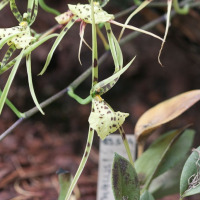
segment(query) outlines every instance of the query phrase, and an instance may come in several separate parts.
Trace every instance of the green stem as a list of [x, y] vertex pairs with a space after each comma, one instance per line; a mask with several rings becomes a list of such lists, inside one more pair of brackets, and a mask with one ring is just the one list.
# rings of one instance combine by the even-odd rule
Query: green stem
[[96, 26], [97, 33], [101, 40], [102, 40], [105, 50], [109, 50], [110, 48], [103, 34], [98, 26]]
[[52, 8], [51, 8], [45, 4], [47, 3], [44, 2], [44, 0], [39, 0], [39, 4], [41, 8], [47, 12], [51, 13], [57, 16], [61, 14], [60, 12]]
[[92, 24], [92, 86], [93, 86], [98, 83], [98, 60], [97, 43], [97, 38], [96, 29], [94, 13], [94, 7], [93, 0], [91, 0], [91, 8]]
[[83, 99], [74, 93], [73, 89], [70, 87], [69, 86], [68, 95], [73, 98], [79, 103], [83, 105], [90, 103], [92, 101], [92, 97], [89, 95], [87, 98]]
[[[24, 116], [25, 115], [21, 113], [10, 101], [6, 98], [6, 101], [5, 102], [9, 107], [17, 116], [19, 118], [23, 118]], [[2, 92], [0, 89], [0, 98], [2, 93]]]
[[183, 6], [185, 7], [181, 8], [180, 7], [178, 1], [179, 0], [172, 0], [173, 4], [173, 7], [174, 9], [178, 14], [185, 15], [189, 13], [189, 5], [187, 4]]
[[139, 0], [133, 0], [135, 4], [136, 5], [140, 5], [142, 2]]
[[126, 135], [124, 131], [122, 125], [119, 129], [120, 134], [122, 138], [126, 151], [130, 162], [134, 168], [134, 164], [130, 149], [127, 138], [126, 139]]
[[89, 130], [88, 137], [85, 149], [85, 151], [80, 164], [76, 173], [69, 189], [67, 195], [66, 194], [65, 200], [69, 200], [69, 199], [74, 188], [81, 174], [88, 159], [88, 157], [90, 153], [93, 140], [94, 135], [94, 131], [93, 129], [89, 127]]

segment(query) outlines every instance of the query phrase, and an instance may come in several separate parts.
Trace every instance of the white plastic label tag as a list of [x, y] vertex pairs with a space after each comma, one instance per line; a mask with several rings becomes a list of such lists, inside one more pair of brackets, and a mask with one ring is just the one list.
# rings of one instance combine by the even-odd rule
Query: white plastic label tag
[[[112, 164], [114, 156], [114, 152], [115, 152], [124, 157], [128, 160], [128, 157], [122, 140], [121, 136], [116, 134], [112, 134], [112, 135], [107, 136], [105, 140], [100, 140], [99, 161], [98, 177], [97, 200], [115, 200], [113, 195], [111, 183], [111, 172]], [[133, 160], [135, 160], [136, 147], [136, 143], [134, 135], [126, 135], [130, 147], [131, 153], [133, 157]]]

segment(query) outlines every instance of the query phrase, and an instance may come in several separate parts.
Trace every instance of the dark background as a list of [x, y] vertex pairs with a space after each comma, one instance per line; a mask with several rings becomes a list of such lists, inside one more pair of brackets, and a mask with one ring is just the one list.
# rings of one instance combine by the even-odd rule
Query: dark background
[[[49, 200], [57, 198], [58, 185], [56, 171], [60, 166], [75, 174], [85, 146], [88, 128], [88, 119], [90, 112], [90, 105], [80, 105], [67, 94], [44, 109], [45, 116], [38, 113], [18, 126], [9, 136], [0, 143], [0, 199], [5, 200], [19, 196], [18, 199]], [[161, 43], [159, 40], [143, 34], [123, 46], [124, 63], [128, 63], [136, 54], [138, 56], [127, 72], [123, 74], [115, 87], [102, 97], [117, 111], [127, 112], [131, 114], [126, 120], [124, 127], [127, 134], [133, 134], [135, 125], [140, 116], [148, 109], [162, 101], [184, 92], [200, 88], [200, 46], [200, 23], [199, 25], [200, 15], [199, 9], [194, 9], [186, 16], [175, 16], [172, 21], [164, 48], [161, 57], [164, 67], [159, 66], [157, 58]], [[67, 86], [91, 65], [91, 52], [84, 44], [81, 53], [82, 67], [78, 62], [79, 33], [79, 23], [77, 23], [68, 32], [56, 50], [47, 70], [43, 76], [37, 76], [44, 66], [47, 55], [53, 44], [54, 39], [48, 41], [35, 50], [32, 54], [32, 66], [33, 80], [37, 98], [41, 102], [58, 92]], [[81, 193], [81, 200], [95, 200], [96, 194], [99, 138], [95, 135], [91, 155], [84, 171], [78, 183]], [[8, 97], [22, 113], [35, 106], [29, 91], [25, 62], [23, 58], [9, 93]], [[196, 136], [193, 147], [198, 147], [200, 143], [199, 134], [200, 104], [197, 103], [178, 118], [165, 125], [149, 138], [147, 146], [161, 134], [169, 130], [182, 127], [192, 122], [192, 128], [196, 130]], [[130, 24], [139, 27], [143, 25], [165, 13], [166, 8], [146, 8], [133, 18]], [[38, 32], [43, 32], [55, 25], [54, 15], [45, 12], [39, 7], [39, 14], [32, 28]], [[5, 105], [0, 120], [0, 133], [2, 133], [12, 125], [17, 119], [9, 108]], [[114, 14], [133, 5], [132, 0], [111, 0], [104, 10]], [[0, 13], [0, 19], [1, 29], [18, 25], [10, 10], [8, 5]], [[111, 56], [99, 67], [99, 79], [101, 80], [111, 75], [114, 68], [113, 60]], [[75, 4], [79, 1], [59, 0], [55, 1], [45, 0], [47, 4], [62, 12], [66, 12], [68, 3]], [[91, 76], [77, 88], [76, 93], [85, 98], [89, 95], [91, 84]], [[150, 31], [162, 37], [166, 28], [163, 22]], [[91, 26], [87, 25], [84, 38], [91, 46]], [[9, 75], [9, 70], [0, 77], [0, 87], [3, 88]], [[26, 0], [16, 1], [21, 12], [26, 12]], [[103, 55], [104, 49], [102, 43], [98, 41], [99, 56]], [[113, 32], [118, 36], [121, 29], [112, 24]], [[178, 195], [171, 197], [167, 197], [163, 200], [179, 199]], [[127, 15], [116, 20], [125, 23]], [[18, 188], [20, 187], [29, 192], [25, 194]], [[0, 55], [3, 59], [5, 47]], [[200, 199], [197, 195], [189, 199]], [[131, 30], [126, 30], [124, 35], [129, 34]], [[80, 3], [87, 3], [86, 0]]]

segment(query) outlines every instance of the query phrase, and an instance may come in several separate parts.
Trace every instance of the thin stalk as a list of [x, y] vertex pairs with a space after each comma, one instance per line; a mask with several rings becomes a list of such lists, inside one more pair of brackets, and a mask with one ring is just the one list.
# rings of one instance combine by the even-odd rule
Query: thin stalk
[[172, 0], [174, 1], [170, 0], [172, 1], [174, 10], [179, 14], [184, 15], [188, 14], [189, 12], [189, 5], [187, 4], [183, 6], [185, 7], [181, 8], [179, 5], [178, 0]]
[[145, 143], [138, 143], [137, 150], [137, 159], [142, 155], [144, 151], [144, 147]]
[[62, 14], [60, 12], [52, 8], [51, 8], [45, 4], [44, 0], [39, 0], [39, 4], [41, 8], [47, 12], [51, 13], [55, 15], [57, 15], [55, 16]]
[[83, 99], [74, 93], [74, 90], [70, 87], [67, 93], [68, 93], [68, 95], [74, 99], [79, 103], [83, 105], [90, 103], [92, 101], [92, 97], [89, 95], [87, 98]]
[[134, 168], [134, 164], [132, 156], [128, 142], [127, 137], [126, 139], [126, 134], [125, 133], [122, 126], [119, 128], [119, 131], [122, 138], [126, 151], [127, 154], [130, 162]]
[[65, 198], [65, 200], [69, 200], [69, 199], [74, 188], [83, 170], [88, 159], [88, 157], [90, 153], [93, 140], [94, 135], [94, 131], [93, 129], [89, 127], [89, 130], [88, 137], [84, 153], [80, 164], [77, 171], [71, 184], [67, 194]]
[[97, 33], [101, 40], [102, 40], [105, 50], [109, 50], [110, 48], [107, 42], [107, 41], [101, 31], [97, 25], [96, 27]]

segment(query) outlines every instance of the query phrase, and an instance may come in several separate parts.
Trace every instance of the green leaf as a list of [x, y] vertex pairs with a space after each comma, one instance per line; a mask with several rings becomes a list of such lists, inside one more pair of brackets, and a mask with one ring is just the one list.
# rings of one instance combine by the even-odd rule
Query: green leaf
[[162, 174], [168, 170], [171, 169], [183, 159], [188, 153], [192, 146], [195, 134], [195, 131], [191, 129], [188, 129], [184, 131], [180, 137], [170, 149], [167, 153], [164, 160], [157, 171], [156, 175], [155, 175], [156, 177]]
[[131, 199], [138, 200], [140, 199], [140, 187], [136, 172], [134, 168], [130, 162], [121, 156], [116, 153], [115, 152], [114, 159], [112, 169], [112, 186], [115, 199], [116, 200], [127, 200]]
[[27, 72], [28, 76], [28, 80], [30, 92], [34, 102], [39, 111], [44, 115], [44, 113], [39, 104], [36, 97], [34, 90], [32, 79], [31, 64], [31, 53], [29, 54], [27, 54], [26, 59]]
[[[153, 178], [157, 177], [155, 175], [163, 173], [167, 170], [168, 170], [173, 166], [180, 161], [180, 160], [177, 155], [176, 159], [174, 158], [173, 157], [173, 162], [168, 161], [171, 159], [170, 154], [173, 154], [169, 150], [171, 149], [173, 144], [176, 145], [176, 143], [175, 143], [180, 135], [187, 127], [186, 127], [168, 132], [157, 139], [142, 155], [135, 163], [136, 170], [138, 174], [141, 184], [147, 183], [149, 184]], [[165, 159], [167, 155], [168, 160], [165, 160]], [[172, 147], [176, 149], [179, 147]], [[163, 161], [165, 161], [163, 165], [162, 164]], [[173, 153], [176, 155], [176, 152]], [[168, 152], [170, 152], [168, 156]]]
[[[111, 0], [95, 0], [95, 2], [98, 2], [101, 7], [103, 7]], [[89, 1], [90, 4], [91, 2], [91, 0], [87, 0]]]
[[59, 183], [60, 187], [60, 191], [58, 200], [64, 200], [71, 184], [72, 180], [72, 175], [68, 172], [64, 170], [61, 168], [56, 172], [58, 175]]
[[8, 79], [3, 91], [0, 99], [0, 114], [1, 114], [4, 104], [6, 100], [7, 96], [8, 93], [13, 80], [17, 70], [20, 62], [23, 56], [24, 50], [22, 50], [11, 72]]
[[186, 156], [185, 158], [181, 160], [181, 162], [176, 165], [173, 169], [169, 170], [152, 181], [149, 190], [154, 197], [154, 198], [159, 199], [165, 196], [171, 195], [174, 194], [179, 193], [179, 189], [180, 183], [181, 172], [183, 168], [183, 166], [186, 160]]
[[150, 192], [146, 191], [140, 196], [140, 200], [155, 200], [153, 196], [152, 196]]
[[[199, 167], [199, 158], [200, 156], [198, 151], [200, 151], [200, 147], [198, 147], [196, 152], [193, 148], [193, 153], [190, 155], [185, 164], [182, 171], [180, 182], [180, 195], [183, 197], [189, 196], [200, 193], [200, 185], [197, 184], [200, 184]], [[189, 182], [191, 183], [195, 178], [196, 180], [196, 184], [193, 184], [193, 188], [191, 187], [192, 185], [189, 186], [188, 184]], [[198, 167], [197, 165], [198, 163]]]
[[11, 0], [1, 0], [0, 3], [0, 10], [4, 8], [10, 1]]
[[39, 75], [42, 75], [46, 70], [50, 62], [54, 52], [60, 42], [65, 35], [71, 27], [74, 24], [78, 17], [76, 16], [74, 16], [63, 29], [59, 35], [58, 36], [55, 42], [54, 43], [52, 48], [49, 53], [44, 67], [40, 73]]
[[24, 21], [23, 20], [23, 18], [18, 9], [16, 5], [15, 0], [10, 0], [10, 4], [11, 10], [16, 19], [20, 22]]

